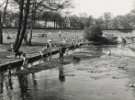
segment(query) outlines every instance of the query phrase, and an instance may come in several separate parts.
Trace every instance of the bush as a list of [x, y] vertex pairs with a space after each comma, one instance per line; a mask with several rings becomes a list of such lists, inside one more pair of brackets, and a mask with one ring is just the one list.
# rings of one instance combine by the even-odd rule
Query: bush
[[101, 30], [100, 26], [96, 25], [91, 25], [93, 26], [90, 26], [86, 28], [85, 27], [85, 31], [84, 38], [88, 40], [89, 41], [95, 41], [99, 40], [102, 36], [103, 32], [102, 34], [102, 28]]
[[124, 33], [128, 33], [133, 31], [133, 29], [118, 29], [119, 31]]
[[97, 45], [104, 44], [110, 44], [108, 45], [113, 44], [117, 44], [116, 40], [115, 42], [116, 39], [108, 39], [102, 36], [103, 33], [101, 27], [98, 25], [92, 25], [92, 26], [85, 28], [85, 31], [84, 38], [88, 40], [89, 41], [93, 41], [94, 44], [99, 44]]

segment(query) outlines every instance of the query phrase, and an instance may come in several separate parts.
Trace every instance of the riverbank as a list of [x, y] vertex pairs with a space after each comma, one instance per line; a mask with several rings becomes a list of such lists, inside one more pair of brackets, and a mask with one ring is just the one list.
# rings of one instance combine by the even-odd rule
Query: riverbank
[[[45, 50], [45, 53], [44, 51], [42, 56], [41, 53], [41, 52], [44, 47], [45, 46], [39, 46], [41, 45], [35, 46], [33, 47], [35, 48], [31, 48], [31, 46], [25, 47], [27, 46], [22, 46], [21, 50], [25, 53], [26, 53], [27, 64], [28, 63], [32, 63], [37, 61], [38, 60], [43, 59], [41, 58], [51, 56], [53, 55], [61, 52], [61, 49], [64, 49], [66, 52], [67, 48], [69, 50], [75, 49], [81, 46], [82, 45], [86, 44], [84, 43], [79, 43], [79, 45], [77, 44], [63, 44], [63, 46], [58, 46], [62, 44], [57, 44], [56, 47], [53, 47]], [[2, 52], [0, 53], [4, 55], [2, 55], [0, 61], [3, 63], [0, 63], [0, 69], [3, 70], [8, 69], [9, 65], [12, 69], [13, 66], [16, 67], [22, 66], [23, 62], [23, 59], [17, 58], [15, 56], [11, 51], [9, 53], [7, 49], [5, 50], [4, 49], [4, 44], [3, 47], [3, 52]], [[61, 55], [64, 55], [64, 51], [63, 54]], [[4, 52], [5, 51], [5, 54]]]

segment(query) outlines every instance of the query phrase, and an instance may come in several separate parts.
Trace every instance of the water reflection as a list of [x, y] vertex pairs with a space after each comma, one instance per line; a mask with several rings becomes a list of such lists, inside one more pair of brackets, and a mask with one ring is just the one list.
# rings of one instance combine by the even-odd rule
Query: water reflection
[[103, 46], [90, 45], [89, 46], [85, 46], [81, 48], [79, 52], [76, 53], [80, 58], [84, 60], [85, 59], [91, 59], [95, 58], [100, 57], [102, 56], [105, 48], [109, 48], [107, 46], [101, 45]]
[[0, 72], [0, 93], [3, 93], [4, 91], [4, 84], [6, 89], [8, 91], [9, 91], [13, 89], [12, 77], [11, 73], [12, 75], [10, 67], [4, 74], [4, 72]]
[[[60, 52], [59, 58], [61, 65], [60, 63], [59, 70], [59, 79], [62, 83], [63, 82], [65, 81], [65, 77], [63, 65], [64, 61], [63, 52]], [[62, 50], [61, 49], [61, 51], [62, 51]]]
[[[28, 75], [27, 75], [23, 73], [18, 73], [17, 76], [17, 78], [20, 90], [20, 95], [22, 99], [23, 100], [25, 100], [29, 98], [29, 100], [32, 100], [32, 97], [29, 90], [29, 86]], [[17, 68], [16, 71], [20, 72], [21, 68]], [[32, 75], [32, 79], [35, 80], [35, 77], [33, 73]], [[34, 85], [36, 83], [34, 80]]]
[[59, 79], [62, 83], [63, 82], [65, 81], [65, 77], [63, 65], [59, 66]]
[[13, 89], [12, 76], [11, 69], [8, 69], [8, 78], [9, 88], [12, 89]]
[[[82, 100], [82, 98], [86, 98], [85, 100], [89, 100], [89, 94], [95, 89], [91, 88], [88, 88], [94, 81], [89, 80], [89, 75], [91, 75], [94, 73], [87, 72], [87, 67], [90, 71], [91, 67], [89, 69], [90, 64], [91, 64], [89, 60], [92, 58], [99, 57], [98, 59], [100, 59], [103, 53], [103, 48], [108, 49], [110, 49], [110, 47], [103, 47], [89, 46], [89, 47], [81, 49], [83, 51], [78, 51], [72, 55], [64, 59], [63, 56], [60, 56], [58, 63], [59, 63], [58, 69], [56, 68], [43, 71], [39, 71], [35, 73], [34, 72], [28, 75], [27, 75], [24, 73], [18, 73], [21, 72], [19, 67], [18, 69], [17, 67], [17, 75], [15, 76], [16, 78], [17, 79], [13, 80], [14, 76], [11, 76], [11, 70], [8, 70], [7, 72], [8, 74], [7, 79], [6, 79], [8, 84], [7, 87], [8, 90], [5, 92], [9, 99], [5, 99], [2, 100], [7, 100], [11, 99], [12, 100], [79, 100], [77, 99]], [[0, 93], [3, 93], [5, 87], [3, 87], [5, 80], [3, 73], [0, 73]], [[20, 96], [16, 98], [14, 94], [13, 95], [11, 89], [17, 90], [17, 95]], [[65, 66], [63, 63], [67, 62], [66, 61], [72, 62], [74, 65], [75, 66], [69, 65]], [[84, 69], [82, 68], [86, 67], [86, 71], [76, 70], [77, 68]], [[86, 61], [86, 62], [81, 61], [83, 58], [83, 61], [85, 57]], [[96, 82], [97, 85], [100, 82]], [[40, 65], [38, 66], [35, 67], [41, 67]], [[16, 86], [16, 82], [17, 84], [19, 86]], [[93, 85], [90, 87], [94, 87]], [[81, 95], [82, 96], [84, 97], [81, 98]], [[43, 67], [47, 67], [45, 66], [42, 67], [44, 69]], [[50, 65], [52, 63], [51, 61]], [[71, 76], [75, 75], [74, 76], [74, 77]], [[89, 59], [88, 61], [86, 60]], [[0, 99], [1, 100], [1, 96]]]
[[[17, 73], [17, 81], [19, 85], [20, 96], [22, 100], [33, 100], [33, 96], [34, 96], [32, 93], [32, 89], [37, 89], [37, 84], [38, 86], [35, 73], [31, 73], [31, 75], [27, 74], [29, 75], [22, 73]], [[17, 71], [20, 72], [20, 70], [22, 69], [18, 68]], [[32, 81], [32, 85], [31, 83]]]
[[4, 76], [3, 72], [0, 72], [0, 93], [3, 93], [3, 86]]
[[37, 84], [38, 86], [35, 73], [32, 73], [32, 80], [34, 88], [37, 89]]
[[23, 99], [24, 100], [27, 93], [28, 87], [28, 80], [26, 75], [20, 74], [18, 76], [18, 80], [20, 88], [21, 96]]

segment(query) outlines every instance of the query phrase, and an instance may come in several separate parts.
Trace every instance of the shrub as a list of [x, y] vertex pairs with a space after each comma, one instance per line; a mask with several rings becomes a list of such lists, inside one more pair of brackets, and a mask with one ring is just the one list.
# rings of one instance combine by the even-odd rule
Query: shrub
[[133, 29], [118, 29], [119, 31], [124, 33], [128, 33], [133, 31]]
[[85, 27], [84, 38], [87, 39], [89, 41], [96, 41], [101, 38], [103, 33], [102, 32], [102, 28], [101, 30], [100, 26], [96, 25], [91, 25], [93, 26], [90, 26], [86, 28]]
[[110, 44], [108, 45], [113, 44], [117, 44], [116, 40], [115, 42], [116, 39], [109, 39], [102, 36], [103, 33], [101, 27], [99, 25], [95, 24], [96, 25], [93, 25], [89, 27], [85, 28], [85, 33], [84, 31], [85, 35], [84, 33], [84, 38], [88, 40], [89, 41], [93, 41], [94, 44], [102, 45], [103, 44]]

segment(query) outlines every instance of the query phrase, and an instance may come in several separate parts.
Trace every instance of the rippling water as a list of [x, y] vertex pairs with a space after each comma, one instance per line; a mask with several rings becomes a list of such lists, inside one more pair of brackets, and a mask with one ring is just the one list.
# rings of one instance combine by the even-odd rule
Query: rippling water
[[[0, 80], [4, 82], [0, 82], [0, 92], [1, 92], [0, 96], [0, 100], [135, 100], [135, 96], [133, 95], [134, 91], [128, 87], [130, 80], [125, 70], [119, 69], [126, 66], [129, 66], [128, 60], [130, 60], [130, 54], [133, 58], [133, 56], [134, 52], [128, 48], [124, 47], [118, 48], [120, 47], [112, 46], [94, 46], [90, 45], [92, 46], [83, 46], [82, 48], [72, 51], [71, 55], [66, 55], [64, 59], [64, 62], [68, 62], [63, 64], [59, 63], [59, 60], [53, 61], [53, 65], [49, 64], [54, 68], [48, 69], [46, 69], [45, 63], [40, 64], [37, 66], [40, 70], [41, 67], [43, 69], [32, 73], [26, 74], [22, 72], [21, 74], [15, 74], [10, 77], [11, 76], [8, 76], [7, 72], [1, 73], [1, 77]], [[108, 50], [112, 51], [111, 52], [111, 55], [107, 55]], [[132, 52], [133, 54], [132, 54], [128, 52]], [[11, 71], [14, 72], [14, 70]]]

